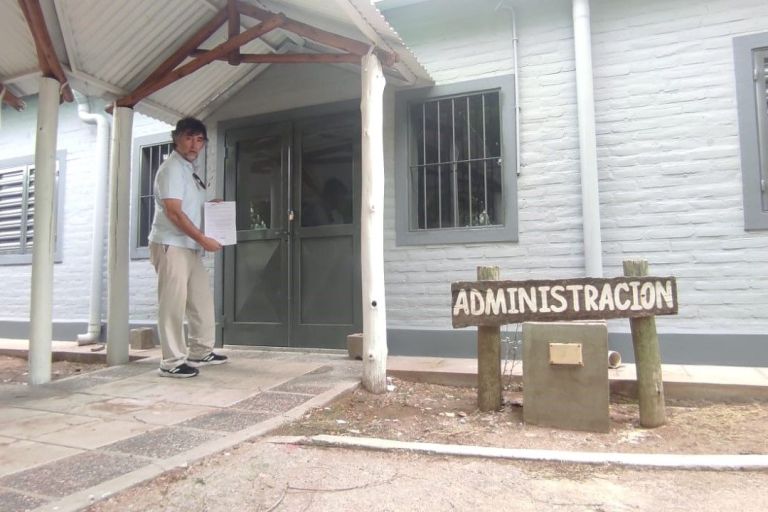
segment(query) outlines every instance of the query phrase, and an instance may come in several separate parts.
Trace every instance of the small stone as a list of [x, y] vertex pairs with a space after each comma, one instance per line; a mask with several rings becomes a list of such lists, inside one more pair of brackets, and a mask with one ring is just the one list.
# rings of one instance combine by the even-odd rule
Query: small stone
[[338, 419], [337, 418], [336, 423], [342, 425], [340, 424], [345, 424], [349, 423], [345, 420], [341, 419]]

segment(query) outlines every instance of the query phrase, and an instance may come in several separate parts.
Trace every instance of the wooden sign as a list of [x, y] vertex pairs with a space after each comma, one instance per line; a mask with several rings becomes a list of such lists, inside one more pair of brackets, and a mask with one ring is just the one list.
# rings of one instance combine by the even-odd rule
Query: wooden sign
[[674, 277], [649, 277], [586, 278], [558, 280], [496, 281], [458, 282], [452, 283], [452, 327], [503, 325], [528, 321], [558, 321], [641, 317], [677, 314], [678, 310], [676, 282]]

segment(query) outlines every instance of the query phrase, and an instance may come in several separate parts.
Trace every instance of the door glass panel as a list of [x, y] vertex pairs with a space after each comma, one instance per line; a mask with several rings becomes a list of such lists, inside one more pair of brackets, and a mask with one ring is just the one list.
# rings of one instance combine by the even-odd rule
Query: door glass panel
[[238, 142], [238, 158], [236, 192], [237, 200], [237, 230], [250, 230], [281, 229], [281, 216], [277, 214], [280, 203], [281, 184], [282, 144], [279, 136], [266, 136]]
[[354, 140], [353, 131], [345, 126], [336, 125], [321, 129], [313, 129], [302, 134], [300, 195], [301, 199], [301, 225], [305, 227], [335, 224], [351, 224], [353, 219], [352, 211], [353, 185], [352, 181]]

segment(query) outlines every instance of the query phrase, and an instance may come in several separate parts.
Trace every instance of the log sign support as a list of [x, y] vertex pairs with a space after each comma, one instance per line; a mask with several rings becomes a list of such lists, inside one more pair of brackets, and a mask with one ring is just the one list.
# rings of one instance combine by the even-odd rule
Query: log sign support
[[602, 320], [612, 318], [629, 318], [630, 322], [637, 372], [640, 425], [649, 428], [662, 426], [666, 422], [660, 354], [654, 315], [677, 315], [678, 309], [676, 281], [674, 277], [648, 277], [648, 262], [641, 260], [624, 262], [624, 277], [551, 280], [500, 281], [498, 267], [477, 267], [478, 282], [456, 282], [452, 284], [452, 322], [454, 328], [478, 325], [478, 404], [481, 411], [498, 410], [501, 406], [500, 346], [500, 325], [533, 321]]

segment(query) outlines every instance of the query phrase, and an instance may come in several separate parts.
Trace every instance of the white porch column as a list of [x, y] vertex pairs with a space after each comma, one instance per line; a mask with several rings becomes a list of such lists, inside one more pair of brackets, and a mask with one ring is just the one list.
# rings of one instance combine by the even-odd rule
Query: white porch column
[[385, 288], [384, 281], [383, 227], [384, 185], [383, 137], [383, 92], [386, 84], [381, 65], [375, 54], [370, 52], [362, 60], [362, 92], [361, 103], [362, 125], [362, 193], [361, 216], [361, 261], [363, 312], [363, 373], [362, 382], [365, 389], [373, 393], [382, 393], [386, 391], [386, 364], [387, 354]]
[[602, 277], [602, 248], [600, 222], [598, 178], [594, 105], [593, 78], [591, 51], [591, 37], [589, 0], [573, 0], [573, 14], [578, 117], [582, 198], [585, 269], [587, 277]]
[[53, 78], [41, 77], [39, 88], [38, 118], [35, 151], [34, 220], [34, 233], [31, 287], [29, 352], [29, 384], [34, 385], [51, 382], [52, 305], [56, 220], [54, 216], [55, 204], [56, 155], [60, 82]]
[[133, 108], [115, 107], [112, 138], [112, 148], [110, 161], [109, 196], [108, 256], [107, 260], [108, 276], [107, 348], [107, 363], [111, 366], [123, 364], [129, 362], [129, 244], [130, 234], [129, 230], [130, 202], [130, 159], [132, 136]]

